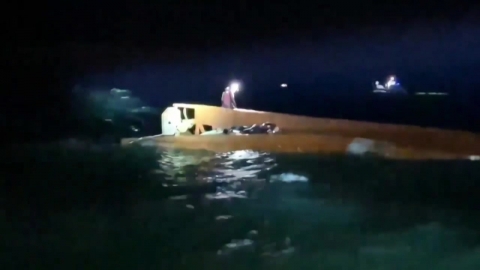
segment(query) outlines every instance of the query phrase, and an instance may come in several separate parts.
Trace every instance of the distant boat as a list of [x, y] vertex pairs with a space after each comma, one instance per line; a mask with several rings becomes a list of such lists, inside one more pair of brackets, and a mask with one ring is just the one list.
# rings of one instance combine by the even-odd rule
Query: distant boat
[[396, 81], [394, 76], [391, 76], [384, 85], [381, 84], [377, 81], [373, 83], [373, 88], [372, 92], [376, 94], [400, 94], [404, 95], [408, 94], [408, 93], [405, 88], [404, 88], [397, 82]]

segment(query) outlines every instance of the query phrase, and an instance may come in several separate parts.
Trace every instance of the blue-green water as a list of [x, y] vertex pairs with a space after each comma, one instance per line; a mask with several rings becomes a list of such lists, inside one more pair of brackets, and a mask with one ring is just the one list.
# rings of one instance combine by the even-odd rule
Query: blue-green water
[[[101, 214], [94, 209], [77, 210], [51, 216], [49, 225], [40, 233], [31, 233], [27, 239], [24, 231], [15, 230], [9, 235], [8, 252], [4, 263], [15, 270], [28, 266], [33, 269], [298, 269], [480, 269], [480, 232], [474, 196], [477, 192], [473, 183], [478, 178], [480, 166], [475, 162], [431, 162], [419, 163], [386, 161], [375, 158], [356, 158], [324, 156], [280, 155], [247, 151], [238, 151], [219, 155], [204, 151], [159, 151], [158, 167], [151, 176], [163, 186], [177, 191], [165, 198], [153, 194], [136, 202], [126, 212]], [[205, 188], [187, 188], [198, 184]]]

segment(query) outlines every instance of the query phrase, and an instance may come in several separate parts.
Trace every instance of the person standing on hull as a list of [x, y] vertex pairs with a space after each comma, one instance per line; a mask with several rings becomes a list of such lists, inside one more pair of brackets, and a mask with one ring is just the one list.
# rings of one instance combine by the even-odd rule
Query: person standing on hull
[[228, 86], [222, 94], [221, 100], [222, 102], [222, 107], [225, 108], [233, 109], [237, 108], [237, 107], [235, 99], [235, 93], [238, 92], [238, 91], [240, 87], [238, 83], [232, 83], [229, 87]]

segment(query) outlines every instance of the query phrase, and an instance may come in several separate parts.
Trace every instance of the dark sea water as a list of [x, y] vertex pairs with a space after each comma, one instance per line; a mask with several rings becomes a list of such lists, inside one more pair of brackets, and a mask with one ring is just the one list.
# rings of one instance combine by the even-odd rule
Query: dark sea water
[[160, 150], [157, 168], [152, 176], [163, 186], [174, 190], [167, 197], [154, 194], [137, 202], [126, 213], [101, 215], [92, 210], [74, 211], [53, 217], [50, 229], [27, 240], [19, 236], [11, 236], [6, 264], [17, 270], [28, 265], [32, 269], [300, 269], [480, 269], [480, 230], [478, 214], [478, 192], [474, 182], [478, 178], [480, 165], [473, 161], [457, 162], [408, 162], [388, 161], [370, 157], [279, 155], [249, 151], [239, 151], [221, 154], [201, 151]]

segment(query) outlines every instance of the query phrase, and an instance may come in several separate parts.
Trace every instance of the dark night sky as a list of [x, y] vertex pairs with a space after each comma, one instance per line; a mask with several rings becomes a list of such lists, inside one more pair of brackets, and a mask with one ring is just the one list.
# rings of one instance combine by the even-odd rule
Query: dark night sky
[[[237, 102], [241, 107], [334, 117], [362, 118], [380, 121], [406, 121], [388, 118], [395, 114], [412, 116], [420, 111], [410, 112], [405, 104], [395, 109], [386, 101], [372, 100], [369, 94], [371, 81], [395, 73], [409, 90], [438, 89], [452, 93], [449, 105], [433, 106], [424, 114], [429, 116], [417, 124], [442, 126], [442, 117], [457, 123], [466, 123], [462, 128], [474, 129], [477, 116], [476, 101], [480, 96], [476, 91], [480, 85], [480, 14], [477, 7], [452, 1], [425, 1], [379, 2], [338, 0], [334, 1], [270, 1], [232, 1], [212, 1], [190, 5], [180, 1], [90, 1], [61, 3], [50, 1], [29, 11], [20, 3], [13, 9], [6, 25], [10, 28], [6, 35], [10, 47], [5, 56], [10, 80], [4, 98], [3, 114], [4, 122], [28, 123], [27, 110], [34, 111], [39, 123], [55, 118], [57, 123], [67, 123], [69, 112], [69, 92], [74, 83], [92, 86], [128, 88], [152, 105], [164, 107], [173, 102], [187, 102], [216, 104], [225, 85], [231, 79], [241, 80], [245, 87]], [[444, 109], [448, 107], [452, 111], [464, 113], [455, 117]], [[372, 119], [379, 111], [386, 115], [381, 119]], [[290, 88], [280, 89], [279, 85], [286, 82]], [[437, 120], [431, 120], [437, 110]]]

